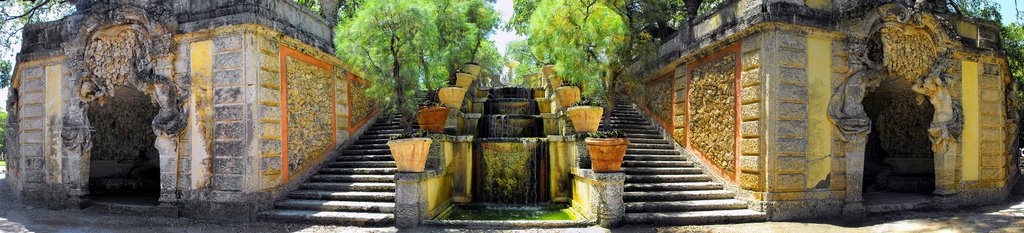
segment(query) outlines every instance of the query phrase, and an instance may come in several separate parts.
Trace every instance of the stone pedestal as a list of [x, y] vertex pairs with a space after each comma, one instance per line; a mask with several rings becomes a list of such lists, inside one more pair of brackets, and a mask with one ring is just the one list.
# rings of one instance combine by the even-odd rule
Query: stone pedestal
[[449, 112], [447, 116], [447, 120], [444, 127], [444, 132], [449, 133], [453, 133], [457, 135], [461, 135], [465, 134], [462, 121], [463, 123], [464, 114], [458, 109], [452, 108], [448, 108]]
[[478, 135], [478, 124], [479, 120], [483, 115], [480, 113], [464, 113], [463, 130], [464, 128], [463, 135]]
[[589, 205], [582, 208], [588, 208], [588, 218], [595, 220], [603, 227], [615, 227], [621, 222], [625, 214], [625, 208], [623, 200], [625, 174], [621, 172], [607, 173], [596, 173], [588, 169], [575, 169], [574, 173], [577, 179], [584, 179], [589, 191], [586, 197]]
[[398, 228], [416, 228], [424, 218], [428, 210], [428, 202], [426, 199], [424, 183], [427, 177], [425, 173], [399, 172], [395, 174], [396, 192], [395, 205], [396, 203], [395, 216], [395, 226]]
[[556, 114], [546, 113], [541, 113], [540, 115], [543, 121], [544, 135], [559, 135], [560, 130], [562, 126], [560, 125]]

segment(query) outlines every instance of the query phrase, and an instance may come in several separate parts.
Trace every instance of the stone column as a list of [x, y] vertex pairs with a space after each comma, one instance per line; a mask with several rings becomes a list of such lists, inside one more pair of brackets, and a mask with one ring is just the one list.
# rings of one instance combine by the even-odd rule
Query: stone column
[[396, 206], [395, 213], [395, 227], [401, 229], [414, 228], [418, 227], [428, 211], [426, 196], [423, 192], [424, 188], [423, 186], [427, 176], [422, 172], [399, 172], [395, 174], [396, 190], [396, 195], [395, 202]]
[[863, 188], [864, 160], [867, 139], [865, 133], [864, 136], [856, 136], [851, 140], [844, 143], [844, 147], [846, 163], [846, 197], [843, 212], [845, 216], [850, 217], [861, 218], [865, 216], [865, 208], [863, 204], [863, 199], [862, 192]]

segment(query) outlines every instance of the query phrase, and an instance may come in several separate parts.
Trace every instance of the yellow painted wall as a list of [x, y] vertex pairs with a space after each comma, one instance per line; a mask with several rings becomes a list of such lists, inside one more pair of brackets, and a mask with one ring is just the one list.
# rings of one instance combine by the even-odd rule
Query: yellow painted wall
[[828, 188], [829, 184], [820, 182], [825, 181], [831, 170], [831, 162], [832, 126], [828, 118], [828, 107], [831, 94], [831, 39], [812, 35], [808, 37], [807, 49], [808, 63], [807, 71], [808, 77], [808, 159], [808, 172], [806, 182], [806, 188]]
[[819, 9], [826, 9], [831, 8], [832, 4], [832, 0], [805, 0], [805, 5], [812, 8]]
[[45, 157], [46, 161], [45, 178], [47, 182], [58, 183], [62, 182], [61, 174], [62, 166], [61, 152], [63, 147], [60, 135], [62, 127], [62, 107], [63, 103], [62, 92], [62, 65], [50, 65], [45, 67], [45, 95], [44, 106], [47, 125], [47, 129], [44, 134], [47, 149]]
[[977, 25], [967, 22], [958, 20], [956, 23], [956, 30], [957, 34], [963, 37], [968, 38], [974, 40], [978, 40], [978, 29]]
[[191, 154], [191, 165], [192, 189], [209, 187], [212, 173], [209, 166], [212, 162], [212, 136], [213, 132], [212, 103], [213, 92], [212, 83], [213, 68], [212, 64], [213, 54], [212, 48], [213, 44], [211, 40], [190, 43], [191, 93], [189, 100], [189, 116], [188, 123], [189, 127]]
[[980, 125], [980, 97], [978, 73], [978, 63], [964, 60], [962, 63], [962, 101], [964, 117], [964, 124], [962, 136], [962, 159], [961, 164], [962, 176], [962, 180], [977, 180], [979, 175]]

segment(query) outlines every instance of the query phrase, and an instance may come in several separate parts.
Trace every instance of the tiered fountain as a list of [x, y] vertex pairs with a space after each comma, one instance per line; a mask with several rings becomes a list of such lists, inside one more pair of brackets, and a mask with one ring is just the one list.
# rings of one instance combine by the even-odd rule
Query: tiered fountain
[[474, 158], [475, 163], [474, 170], [477, 186], [474, 202], [503, 205], [516, 204], [535, 204], [546, 201], [547, 185], [547, 154], [546, 141], [537, 103], [533, 98], [533, 89], [518, 87], [504, 87], [491, 89], [484, 107], [484, 114], [479, 125]]

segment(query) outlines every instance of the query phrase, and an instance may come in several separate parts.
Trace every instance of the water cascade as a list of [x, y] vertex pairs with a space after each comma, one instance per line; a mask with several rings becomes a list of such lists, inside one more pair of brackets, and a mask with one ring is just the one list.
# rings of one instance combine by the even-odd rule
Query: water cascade
[[502, 205], [536, 204], [546, 202], [548, 187], [547, 170], [548, 164], [546, 138], [544, 138], [542, 121], [537, 103], [533, 98], [533, 89], [518, 87], [503, 87], [490, 90], [489, 97], [484, 106], [484, 114], [479, 125], [479, 138], [476, 143], [475, 175], [476, 179], [475, 202]]

